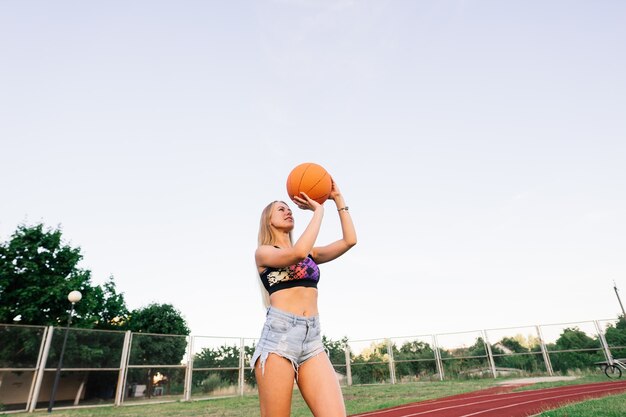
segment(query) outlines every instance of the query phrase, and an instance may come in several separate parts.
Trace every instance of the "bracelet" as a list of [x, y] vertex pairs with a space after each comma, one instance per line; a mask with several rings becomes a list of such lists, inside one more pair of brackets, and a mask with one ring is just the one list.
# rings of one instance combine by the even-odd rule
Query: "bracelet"
[[347, 206], [341, 208], [340, 209], [339, 207], [338, 212], [345, 211], [349, 211], [349, 207]]

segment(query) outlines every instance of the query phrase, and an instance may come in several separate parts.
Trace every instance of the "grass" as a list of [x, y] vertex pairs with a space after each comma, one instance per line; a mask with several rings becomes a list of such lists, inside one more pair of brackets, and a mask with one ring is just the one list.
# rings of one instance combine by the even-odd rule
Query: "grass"
[[[260, 416], [258, 396], [254, 395], [247, 396], [206, 400], [202, 401], [149, 404], [115, 407], [110, 406], [93, 408], [69, 409], [57, 409], [53, 411], [53, 417], [136, 417], [140, 416], [161, 417], [256, 417]], [[494, 380], [455, 381], [411, 383], [393, 385], [389, 384], [383, 385], [356, 386], [342, 388], [348, 414], [352, 414], [450, 395], [482, 389], [494, 385]], [[312, 416], [299, 392], [295, 390], [293, 395], [292, 408], [292, 417], [308, 417]], [[43, 410], [33, 414], [19, 413], [8, 415], [21, 417], [42, 416], [47, 411]]]
[[621, 394], [604, 397], [600, 399], [591, 400], [567, 406], [540, 414], [541, 417], [622, 417], [626, 415], [626, 394]]
[[611, 381], [604, 374], [600, 375], [593, 374], [591, 375], [585, 375], [573, 380], [563, 381], [557, 381], [536, 383], [531, 385], [526, 385], [515, 389], [514, 391], [520, 391], [540, 389], [550, 388], [571, 385], [576, 385], [594, 383], [607, 382]]
[[[488, 380], [451, 381], [435, 382], [410, 383], [394, 385], [355, 386], [343, 389], [345, 403], [348, 414], [352, 414], [386, 408], [404, 404], [463, 393], [491, 387], [495, 384], [494, 380]], [[294, 413], [294, 416], [311, 416], [311, 413], [298, 415]]]
[[[542, 413], [539, 417], [622, 417], [626, 415], [626, 394], [620, 394], [618, 395], [611, 395], [601, 398], [573, 404]], [[519, 391], [550, 388], [568, 385], [575, 385], [593, 383], [606, 382], [610, 381], [603, 375], [587, 375], [571, 381], [564, 381], [544, 382], [518, 388], [514, 391]]]
[[[88, 408], [53, 411], [54, 417], [137, 417], [141, 416], [160, 417], [260, 417], [258, 398], [255, 394], [242, 397], [235, 397], [200, 401], [133, 405], [134, 406]], [[344, 387], [343, 392], [348, 414], [360, 413], [404, 404], [468, 392], [491, 387], [504, 380], [500, 378], [496, 380], [490, 379], [476, 380], [411, 383]], [[543, 413], [541, 417], [609, 417], [626, 415], [626, 394], [594, 400]], [[563, 381], [535, 384], [531, 386], [518, 388], [520, 390], [546, 388], [558, 386], [607, 381], [606, 377], [597, 375], [584, 377], [571, 381]], [[311, 413], [297, 390], [293, 394], [292, 409], [292, 417], [312, 417]], [[34, 414], [19, 413], [7, 415], [23, 417], [32, 416]], [[34, 416], [42, 416], [46, 411], [38, 411]]]

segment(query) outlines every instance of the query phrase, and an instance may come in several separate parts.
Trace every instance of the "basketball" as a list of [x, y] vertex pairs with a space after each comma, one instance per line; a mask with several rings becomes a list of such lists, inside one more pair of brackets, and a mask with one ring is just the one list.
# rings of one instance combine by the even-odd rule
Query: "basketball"
[[292, 201], [294, 196], [301, 196], [299, 192], [304, 192], [313, 200], [322, 204], [328, 199], [332, 188], [332, 180], [330, 174], [320, 165], [313, 163], [304, 163], [295, 167], [290, 173], [287, 180], [287, 191], [289, 196]]

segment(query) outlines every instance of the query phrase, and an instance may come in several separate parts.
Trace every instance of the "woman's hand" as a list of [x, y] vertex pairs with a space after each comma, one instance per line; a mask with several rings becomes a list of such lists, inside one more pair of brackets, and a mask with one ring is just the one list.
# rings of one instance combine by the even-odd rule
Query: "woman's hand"
[[301, 191], [301, 196], [294, 196], [293, 200], [300, 209], [306, 210], [310, 210], [315, 211], [323, 206], [314, 200], [313, 200], [305, 193]]
[[341, 195], [341, 193], [335, 181], [331, 177], [332, 185], [331, 191], [328, 198], [331, 200], [336, 201], [336, 198]]
[[342, 234], [342, 238], [332, 243], [325, 246], [318, 246], [313, 248], [312, 255], [315, 260], [318, 264], [331, 261], [342, 255], [357, 243], [357, 239], [354, 226], [343, 196], [334, 180], [332, 180], [332, 187], [329, 195], [329, 199], [334, 200], [338, 213], [341, 224]]

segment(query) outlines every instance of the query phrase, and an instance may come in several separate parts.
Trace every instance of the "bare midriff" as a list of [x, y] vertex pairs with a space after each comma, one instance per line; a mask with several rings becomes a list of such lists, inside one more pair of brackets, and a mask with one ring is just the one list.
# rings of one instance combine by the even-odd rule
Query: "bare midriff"
[[270, 303], [274, 308], [291, 313], [295, 315], [308, 317], [318, 315], [317, 301], [318, 293], [317, 288], [305, 287], [294, 287], [277, 291], [270, 296]]

